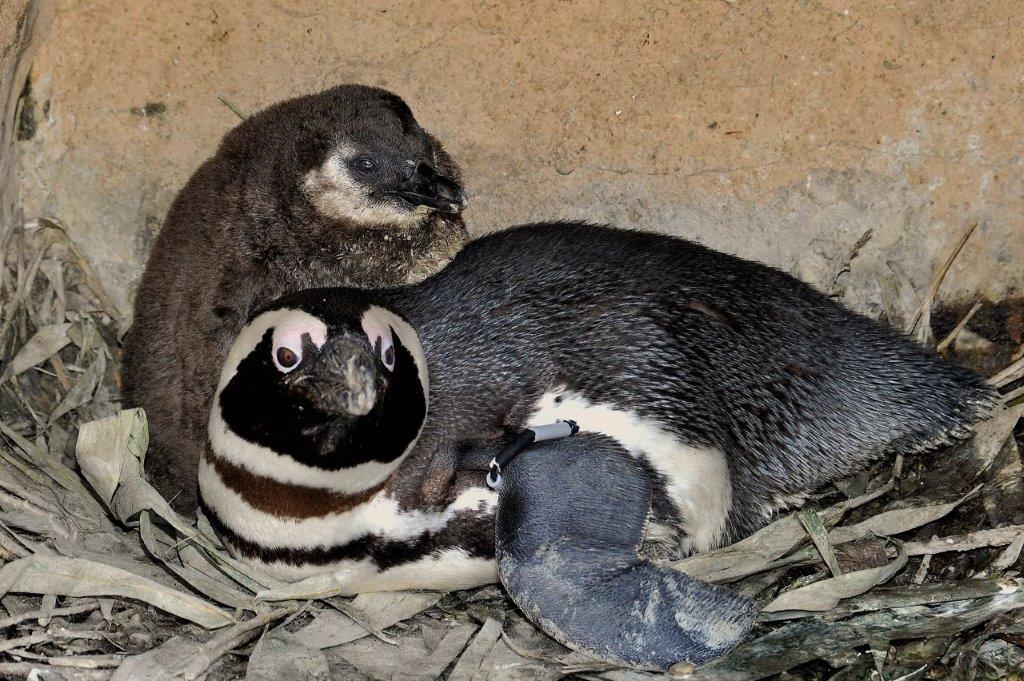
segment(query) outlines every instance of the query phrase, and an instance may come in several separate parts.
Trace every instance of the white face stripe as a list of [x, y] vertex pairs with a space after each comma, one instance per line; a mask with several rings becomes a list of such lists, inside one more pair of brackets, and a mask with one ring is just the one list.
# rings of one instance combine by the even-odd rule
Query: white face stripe
[[536, 404], [528, 425], [537, 425], [565, 418], [577, 422], [581, 430], [604, 434], [616, 440], [634, 456], [642, 456], [667, 479], [669, 496], [682, 514], [689, 550], [706, 550], [717, 546], [723, 536], [728, 513], [731, 508], [731, 486], [729, 470], [723, 452], [684, 444], [654, 420], [642, 418], [634, 412], [603, 403], [592, 403], [581, 395], [563, 389], [543, 394]]
[[[371, 461], [335, 471], [328, 471], [301, 463], [289, 456], [281, 454], [259, 444], [247, 441], [232, 431], [224, 421], [219, 406], [220, 394], [236, 373], [239, 365], [259, 344], [268, 329], [274, 328], [273, 338], [306, 333], [319, 348], [327, 341], [327, 327], [323, 321], [302, 310], [285, 308], [262, 313], [242, 330], [229, 352], [212, 405], [208, 428], [208, 436], [215, 455], [255, 473], [282, 482], [320, 488], [347, 494], [360, 492], [384, 481], [400, 464], [416, 444], [419, 434], [409, 443], [402, 455], [387, 463]], [[425, 403], [429, 404], [429, 382], [426, 359], [418, 335], [406, 321], [382, 307], [372, 305], [360, 319], [364, 329], [392, 329], [412, 355], [423, 390]]]
[[326, 340], [327, 327], [323, 321], [303, 310], [284, 308], [266, 312], [258, 316], [243, 328], [230, 349], [222, 369], [214, 402], [214, 411], [219, 411], [216, 399], [237, 371], [239, 365], [259, 344], [268, 329], [275, 328], [273, 336], [276, 341], [279, 334], [301, 330], [309, 333], [314, 344], [321, 347]]
[[394, 226], [400, 228], [411, 228], [421, 223], [430, 212], [428, 207], [407, 207], [396, 203], [376, 201], [370, 194], [367, 188], [354, 178], [348, 168], [348, 162], [357, 154], [353, 148], [342, 147], [330, 155], [321, 166], [308, 172], [302, 182], [302, 186], [307, 196], [321, 214], [331, 219], [352, 221], [360, 225], [375, 226]]
[[421, 385], [424, 390], [424, 396], [429, 405], [429, 380], [427, 360], [417, 332], [402, 318], [390, 311], [382, 307], [374, 305], [369, 307], [360, 320], [362, 328], [368, 339], [372, 344], [376, 335], [383, 334], [390, 328], [411, 354], [416, 365]]

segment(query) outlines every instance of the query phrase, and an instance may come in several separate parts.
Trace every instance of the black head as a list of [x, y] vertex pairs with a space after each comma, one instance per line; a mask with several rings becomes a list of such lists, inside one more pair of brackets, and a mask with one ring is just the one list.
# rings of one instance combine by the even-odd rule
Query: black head
[[214, 454], [274, 477], [306, 482], [325, 476], [341, 476], [341, 480], [332, 480], [330, 487], [350, 487], [353, 492], [383, 481], [413, 447], [426, 417], [428, 391], [425, 360], [417, 335], [404, 320], [384, 308], [369, 305], [333, 306], [328, 313], [315, 315], [301, 309], [285, 308], [264, 312], [251, 321], [238, 336], [225, 364], [210, 418], [210, 442]]
[[274, 182], [286, 185], [275, 190], [275, 195], [301, 197], [326, 219], [356, 226], [415, 225], [433, 212], [453, 216], [461, 212], [467, 203], [457, 167], [436, 139], [421, 127], [402, 98], [386, 90], [358, 85], [342, 85], [317, 94], [285, 101], [251, 117], [226, 138], [225, 146], [244, 147], [248, 154], [259, 157], [256, 170]]

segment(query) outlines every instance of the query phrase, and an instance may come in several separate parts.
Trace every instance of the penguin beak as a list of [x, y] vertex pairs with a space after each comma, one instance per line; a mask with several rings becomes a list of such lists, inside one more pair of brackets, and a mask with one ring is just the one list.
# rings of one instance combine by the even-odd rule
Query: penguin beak
[[304, 394], [317, 408], [325, 413], [357, 417], [367, 415], [373, 408], [377, 397], [375, 361], [365, 344], [354, 338], [342, 336], [328, 339], [315, 360], [306, 370], [289, 379], [294, 389]]
[[466, 206], [468, 201], [464, 189], [455, 181], [440, 174], [429, 164], [408, 162], [411, 170], [396, 191], [388, 192], [415, 206], [425, 206], [447, 214], [459, 214]]

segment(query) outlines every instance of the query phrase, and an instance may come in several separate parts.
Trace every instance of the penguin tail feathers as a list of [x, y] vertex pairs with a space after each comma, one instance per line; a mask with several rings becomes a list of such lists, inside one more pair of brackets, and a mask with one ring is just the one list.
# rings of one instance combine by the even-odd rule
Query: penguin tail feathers
[[988, 418], [1000, 403], [999, 394], [978, 375], [963, 368], [948, 365], [941, 379], [936, 382], [936, 389], [923, 407], [921, 423], [913, 425], [911, 431], [902, 436], [893, 445], [892, 450], [905, 453], [924, 452], [967, 439], [975, 433], [978, 424]]

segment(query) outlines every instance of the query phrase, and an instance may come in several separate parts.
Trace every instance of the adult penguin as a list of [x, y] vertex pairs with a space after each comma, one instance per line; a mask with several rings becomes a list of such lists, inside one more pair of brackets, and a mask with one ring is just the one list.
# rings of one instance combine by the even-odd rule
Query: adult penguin
[[460, 213], [467, 202], [456, 165], [436, 139], [418, 124], [407, 104], [394, 93], [372, 87], [346, 85], [282, 102], [248, 118], [226, 135], [215, 155], [201, 166], [177, 196], [153, 248], [136, 297], [134, 322], [124, 344], [124, 394], [126, 405], [145, 407], [152, 435], [146, 470], [155, 487], [181, 511], [195, 512], [196, 478], [216, 376], [208, 367], [222, 363], [232, 341], [252, 312], [288, 291], [332, 285], [378, 288], [415, 282], [443, 267], [468, 238]]
[[[763, 526], [778, 509], [892, 451], [921, 451], [967, 435], [994, 399], [979, 377], [924, 351], [885, 326], [850, 312], [787, 274], [671, 237], [570, 223], [523, 226], [470, 243], [445, 270], [415, 286], [385, 291], [313, 290], [287, 296], [253, 319], [236, 340], [221, 373], [199, 480], [205, 512], [229, 549], [289, 580], [329, 571], [345, 592], [400, 588], [465, 589], [499, 577], [513, 599], [536, 624], [566, 644], [617, 662], [663, 669], [684, 660], [700, 664], [722, 654], [751, 628], [756, 610], [748, 599], [671, 570], [656, 559], [733, 542]], [[505, 486], [497, 499], [477, 471], [458, 471], [438, 506], [423, 498], [421, 483], [435, 458], [451, 451], [478, 463], [558, 421], [581, 434], [540, 444], [504, 466]]]

